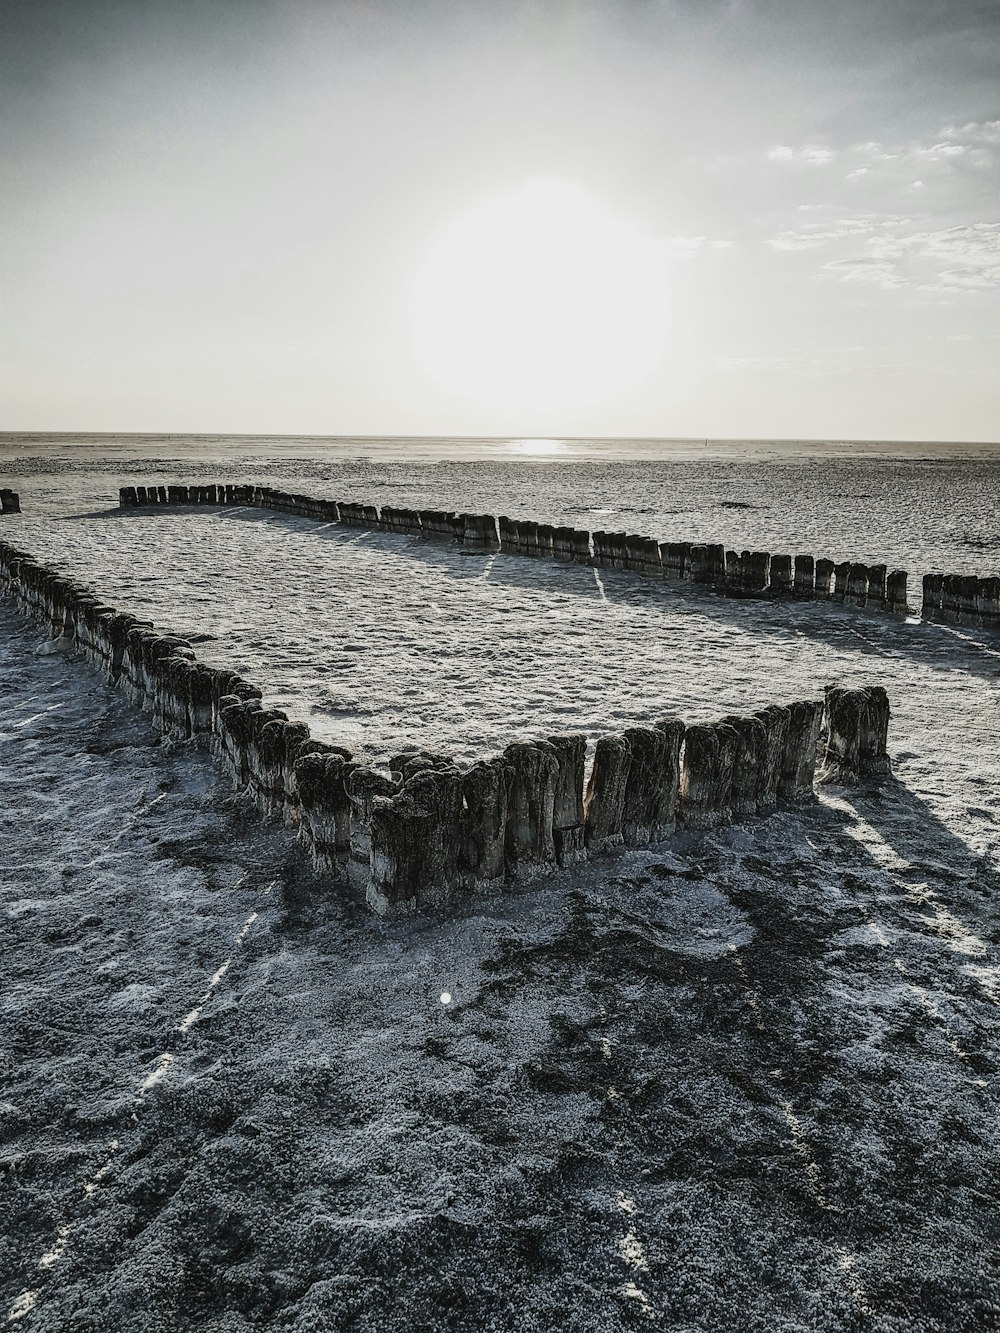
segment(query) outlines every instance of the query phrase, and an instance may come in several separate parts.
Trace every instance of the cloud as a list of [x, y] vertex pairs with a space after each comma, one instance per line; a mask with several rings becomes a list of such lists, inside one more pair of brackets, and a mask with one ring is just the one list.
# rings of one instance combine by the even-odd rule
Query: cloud
[[767, 242], [770, 247], [779, 251], [797, 251], [815, 249], [854, 238], [862, 238], [867, 240], [882, 230], [898, 228], [906, 224], [908, 220], [904, 218], [894, 217], [880, 219], [863, 217], [848, 217], [822, 223], [810, 223], [798, 229], [784, 230]]
[[821, 165], [825, 164], [832, 160], [835, 155], [834, 151], [823, 147], [807, 146], [801, 150], [800, 155], [801, 159], [808, 164]]
[[668, 257], [683, 259], [692, 258], [700, 252], [708, 241], [704, 235], [691, 236], [677, 235], [665, 239], [663, 244]]
[[1000, 222], [982, 221], [945, 228], [912, 230], [912, 220], [901, 217], [878, 218], [848, 217], [825, 224], [808, 224], [800, 229], [785, 231], [768, 241], [771, 248], [780, 252], [806, 251], [831, 247], [848, 247], [855, 252], [825, 261], [819, 271], [842, 282], [865, 283], [883, 288], [915, 287], [920, 289], [952, 292], [985, 290], [1000, 286]]
[[1000, 145], [1000, 120], [966, 122], [963, 126], [948, 126], [941, 133], [941, 138], [951, 142], [959, 141], [982, 145]]
[[800, 148], [796, 149], [788, 145], [776, 145], [768, 150], [766, 155], [768, 160], [775, 162], [796, 163], [811, 165], [824, 165], [830, 162], [836, 155], [835, 151], [826, 147], [818, 145], [806, 145]]
[[822, 271], [844, 282], [870, 284], [884, 289], [897, 288], [905, 285], [897, 265], [892, 260], [871, 257], [827, 261], [822, 267]]
[[988, 168], [997, 161], [1000, 144], [1000, 120], [968, 122], [962, 125], [946, 126], [927, 138], [895, 143], [872, 140], [859, 142], [837, 149], [811, 143], [798, 146], [783, 143], [766, 150], [766, 158], [771, 162], [794, 166], [822, 166], [841, 158], [846, 166], [845, 179], [855, 181], [869, 175], [909, 176], [915, 167], [922, 171], [929, 167], [944, 171], [951, 167]]
[[912, 156], [928, 158], [932, 161], [963, 156], [975, 150], [972, 145], [963, 143], [951, 143], [942, 141], [927, 146], [915, 145], [911, 151]]
[[1000, 286], [1000, 222], [979, 222], [894, 237], [882, 236], [878, 242], [879, 253], [891, 257], [912, 257], [931, 271], [920, 285], [925, 289], [952, 291], [986, 289]]
[[876, 170], [892, 163], [900, 163], [904, 168], [919, 163], [940, 163], [945, 164], [963, 162], [982, 167], [990, 164], [995, 158], [995, 150], [1000, 144], [1000, 121], [975, 121], [959, 126], [947, 126], [926, 140], [912, 140], [908, 142], [887, 145], [879, 141], [868, 141], [856, 144], [846, 151], [863, 167]]
[[667, 258], [676, 259], [691, 259], [706, 249], [719, 251], [731, 248], [735, 242], [725, 238], [711, 239], [704, 235], [686, 236], [684, 234], [665, 238], [661, 243]]

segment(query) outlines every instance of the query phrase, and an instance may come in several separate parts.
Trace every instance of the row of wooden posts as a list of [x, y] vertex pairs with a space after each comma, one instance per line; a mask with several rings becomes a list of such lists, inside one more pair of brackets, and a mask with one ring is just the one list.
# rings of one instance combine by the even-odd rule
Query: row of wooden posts
[[252, 505], [328, 523], [452, 542], [486, 550], [625, 570], [708, 585], [725, 594], [742, 597], [821, 599], [901, 613], [907, 610], [907, 573], [888, 567], [755, 551], [727, 551], [723, 544], [657, 541], [653, 538], [618, 532], [590, 531], [511, 517], [403, 508], [315, 498], [255, 485], [174, 485], [121, 487], [121, 508], [174, 504]]
[[462, 770], [447, 756], [415, 750], [392, 757], [384, 770], [357, 761], [347, 749], [313, 740], [307, 726], [264, 704], [261, 691], [237, 673], [199, 663], [189, 642], [106, 604], [92, 591], [0, 540], [0, 580], [24, 609], [104, 672], [162, 731], [210, 749], [264, 815], [296, 828], [320, 873], [358, 886], [378, 914], [401, 913], [583, 861], [616, 846], [639, 847], [660, 842], [679, 829], [705, 829], [812, 797], [815, 779], [846, 784], [888, 773], [887, 738], [889, 703], [883, 688], [827, 689], [826, 697], [764, 707], [751, 714], [691, 726], [673, 717], [598, 738], [588, 765], [588, 736], [579, 733], [511, 744], [499, 755]]
[[926, 574], [922, 582], [922, 618], [926, 620], [1000, 629], [1000, 577], [985, 578], [969, 575], [943, 574]]
[[[751, 551], [735, 552], [717, 544], [657, 542], [651, 538], [618, 533], [594, 532], [493, 516], [403, 509], [315, 499], [255, 485], [183, 485], [121, 487], [120, 507], [171, 504], [256, 505], [322, 521], [459, 542], [469, 546], [623, 569], [705, 583], [729, 595], [827, 600], [905, 614], [907, 610], [907, 573], [884, 566]], [[1000, 629], [1000, 577], [931, 573], [923, 576], [920, 615], [926, 620]], [[20, 512], [18, 492], [0, 488], [0, 514]]]

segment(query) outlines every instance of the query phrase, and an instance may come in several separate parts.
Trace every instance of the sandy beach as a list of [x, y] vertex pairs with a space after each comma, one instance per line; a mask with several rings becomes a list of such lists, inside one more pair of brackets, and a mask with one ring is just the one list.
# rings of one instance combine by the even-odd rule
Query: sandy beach
[[423, 458], [396, 446], [176, 442], [169, 453], [131, 438], [110, 445], [22, 440], [0, 467], [24, 511], [1, 521], [3, 535], [162, 627], [187, 635], [204, 661], [235, 665], [314, 732], [380, 762], [395, 747], [434, 745], [463, 762], [555, 727], [597, 734], [673, 710], [692, 719], [820, 691], [826, 682], [885, 684], [892, 703], [893, 780], [878, 790], [827, 789], [817, 804], [594, 864], [446, 913], [385, 926], [343, 891], [317, 885], [295, 844], [228, 791], [208, 758], [162, 743], [86, 665], [34, 653], [42, 632], [0, 607], [0, 833], [7, 848], [2, 945], [12, 979], [5, 998], [8, 1196], [2, 1255], [9, 1319], [54, 1332], [67, 1324], [143, 1331], [139, 1293], [167, 1328], [257, 1329], [643, 1328], [655, 1320], [697, 1329], [951, 1330], [987, 1326], [999, 1292], [986, 1258], [1000, 1176], [994, 1150], [1000, 855], [996, 746], [1000, 644], [989, 632], [930, 625], [843, 606], [738, 602], [625, 574], [480, 553], [247, 510], [118, 511], [118, 484], [244, 475], [328, 496], [525, 514], [553, 521], [890, 559], [909, 566], [996, 570], [997, 459], [800, 452], [795, 458], [586, 447], [580, 459], [449, 444]]

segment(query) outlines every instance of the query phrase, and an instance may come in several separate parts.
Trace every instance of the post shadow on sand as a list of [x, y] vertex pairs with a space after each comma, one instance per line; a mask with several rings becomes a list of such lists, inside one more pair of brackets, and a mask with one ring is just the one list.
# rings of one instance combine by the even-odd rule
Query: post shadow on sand
[[[979, 908], [989, 910], [990, 919], [1000, 926], [1000, 870], [994, 866], [989, 856], [976, 851], [943, 822], [927, 803], [896, 777], [890, 777], [874, 787], [864, 786], [841, 794], [858, 815], [870, 824], [901, 860], [909, 863], [910, 869], [896, 872], [899, 877], [921, 884], [930, 877], [941, 878], [956, 886], [976, 882]], [[1000, 827], [1000, 812], [985, 812]]]

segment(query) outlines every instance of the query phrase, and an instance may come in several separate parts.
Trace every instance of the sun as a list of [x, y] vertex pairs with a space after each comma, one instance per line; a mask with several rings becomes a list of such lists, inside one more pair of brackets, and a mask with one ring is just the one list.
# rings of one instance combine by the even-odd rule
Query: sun
[[524, 409], [569, 409], [589, 406], [617, 396], [651, 376], [661, 360], [668, 318], [663, 247], [635, 223], [618, 214], [574, 182], [536, 178], [476, 204], [452, 220], [433, 240], [423, 257], [411, 292], [411, 322], [416, 352], [423, 367], [443, 389], [485, 406]]

